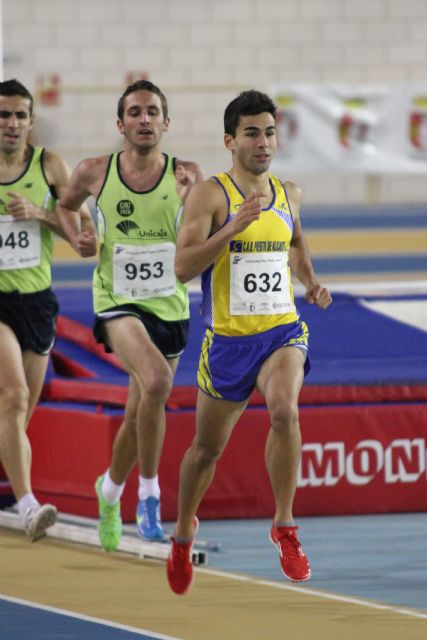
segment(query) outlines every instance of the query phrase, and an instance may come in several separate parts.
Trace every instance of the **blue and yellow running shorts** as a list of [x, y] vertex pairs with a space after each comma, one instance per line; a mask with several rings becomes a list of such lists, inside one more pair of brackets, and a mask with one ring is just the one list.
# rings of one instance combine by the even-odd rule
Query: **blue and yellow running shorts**
[[[224, 336], [213, 333], [210, 329], [206, 329], [202, 344], [197, 378], [199, 388], [204, 392], [214, 398], [238, 402], [242, 402], [248, 399], [255, 387], [257, 377], [262, 365], [273, 352], [280, 348], [290, 346], [298, 347], [308, 354], [308, 328], [304, 322], [297, 321], [293, 323], [279, 326], [258, 334], [246, 336]], [[307, 375], [310, 369], [310, 362], [307, 354], [304, 366], [304, 374]]]

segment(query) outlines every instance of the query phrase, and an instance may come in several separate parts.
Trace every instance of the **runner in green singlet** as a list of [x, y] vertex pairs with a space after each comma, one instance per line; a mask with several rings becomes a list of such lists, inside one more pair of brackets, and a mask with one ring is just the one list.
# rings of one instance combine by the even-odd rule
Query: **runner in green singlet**
[[124, 419], [115, 440], [109, 469], [97, 479], [95, 487], [98, 498], [100, 519], [98, 528], [101, 544], [107, 550], [115, 550], [119, 544], [122, 530], [120, 499], [127, 478], [136, 461], [139, 468], [138, 506], [136, 516], [138, 533], [143, 539], [156, 540], [164, 538], [160, 514], [160, 493], [158, 469], [165, 431], [165, 408], [180, 355], [186, 345], [189, 319], [188, 288], [177, 280], [174, 271], [175, 243], [181, 208], [188, 192], [195, 183], [203, 179], [203, 174], [198, 164], [169, 157], [159, 149], [162, 137], [169, 127], [168, 105], [165, 96], [155, 84], [144, 80], [128, 86], [118, 103], [118, 129], [124, 140], [124, 148], [120, 153], [84, 160], [77, 167], [72, 177], [70, 188], [60, 204], [60, 222], [71, 243], [81, 255], [81, 246], [95, 246], [96, 240], [81, 232], [77, 209], [90, 195], [96, 199], [100, 250], [99, 263], [94, 273], [93, 288], [95, 319], [94, 333], [97, 341], [104, 343], [106, 351], [113, 351], [130, 376], [129, 392]]
[[[55, 334], [55, 320], [58, 310], [57, 300], [51, 288], [51, 266], [53, 242], [53, 232], [59, 232], [55, 210], [57, 198], [62, 195], [68, 184], [70, 171], [63, 159], [52, 151], [30, 145], [28, 139], [34, 120], [32, 95], [21, 83], [14, 79], [0, 82], [0, 349], [2, 356], [0, 371], [0, 459], [12, 488], [26, 533], [32, 541], [41, 538], [56, 519], [56, 507], [48, 504], [41, 506], [31, 490], [31, 448], [26, 432], [28, 423], [41, 391]], [[84, 207], [77, 215], [83, 230], [92, 234], [95, 228], [88, 209]]]

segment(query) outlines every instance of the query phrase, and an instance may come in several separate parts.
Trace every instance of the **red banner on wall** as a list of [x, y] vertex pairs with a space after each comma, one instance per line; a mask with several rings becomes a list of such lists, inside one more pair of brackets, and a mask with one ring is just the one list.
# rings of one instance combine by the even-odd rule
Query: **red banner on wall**
[[305, 514], [371, 513], [393, 511], [427, 511], [427, 485], [426, 462], [427, 436], [427, 409], [425, 405], [375, 405], [371, 406], [346, 406], [303, 409], [301, 419], [303, 434], [303, 447], [299, 473], [296, 509]]

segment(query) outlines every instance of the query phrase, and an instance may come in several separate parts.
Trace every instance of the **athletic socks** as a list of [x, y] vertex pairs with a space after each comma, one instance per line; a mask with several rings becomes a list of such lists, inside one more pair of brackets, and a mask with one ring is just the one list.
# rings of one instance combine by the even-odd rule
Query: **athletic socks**
[[139, 481], [138, 496], [139, 500], [145, 500], [150, 497], [160, 498], [160, 488], [157, 474], [154, 478], [145, 478], [140, 475], [139, 477]]
[[[109, 470], [107, 470], [104, 475], [102, 486], [102, 496], [108, 504], [113, 505], [117, 503], [121, 497], [126, 483], [119, 485], [113, 482], [110, 476]], [[139, 481], [138, 496], [139, 500], [145, 500], [149, 497], [154, 497], [159, 499], [160, 495], [160, 488], [158, 479], [158, 475], [153, 478], [144, 478], [139, 475]]]
[[109, 470], [107, 470], [104, 475], [102, 486], [102, 495], [105, 501], [111, 506], [116, 504], [120, 499], [122, 495], [125, 485], [125, 483], [119, 485], [113, 482], [110, 476]]

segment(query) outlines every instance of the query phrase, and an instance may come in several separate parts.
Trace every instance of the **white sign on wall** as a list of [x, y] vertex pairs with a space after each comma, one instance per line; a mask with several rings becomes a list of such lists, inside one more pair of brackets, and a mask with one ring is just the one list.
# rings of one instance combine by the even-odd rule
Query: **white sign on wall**
[[405, 86], [386, 87], [382, 86], [317, 85], [280, 85], [274, 87], [270, 93], [279, 107], [277, 125], [278, 151], [272, 166], [273, 172], [319, 172], [324, 171], [357, 172], [368, 174], [417, 174], [427, 172], [427, 87]]

